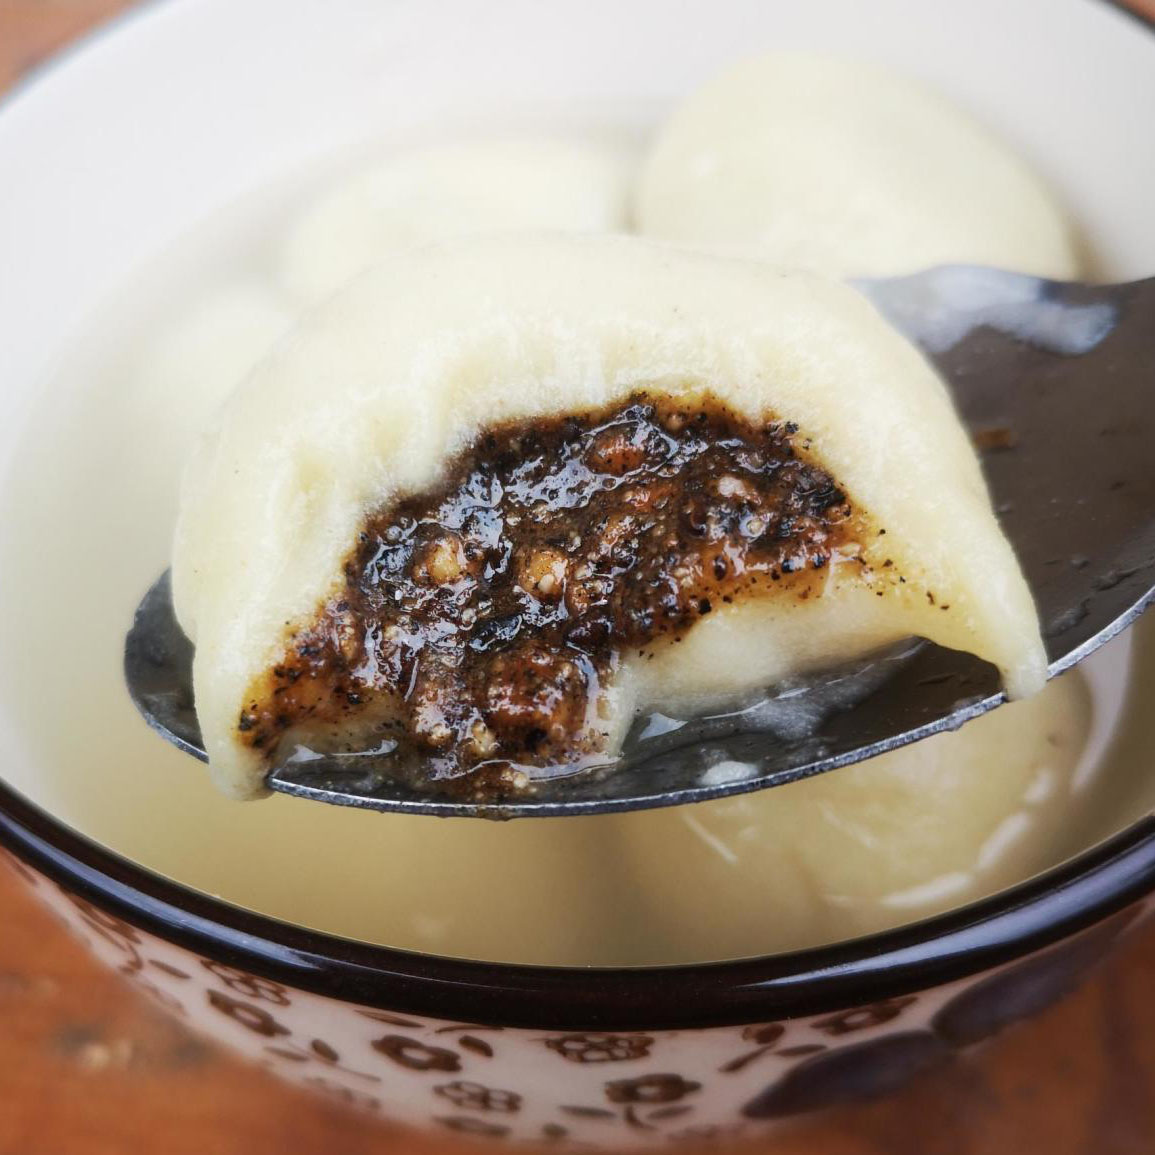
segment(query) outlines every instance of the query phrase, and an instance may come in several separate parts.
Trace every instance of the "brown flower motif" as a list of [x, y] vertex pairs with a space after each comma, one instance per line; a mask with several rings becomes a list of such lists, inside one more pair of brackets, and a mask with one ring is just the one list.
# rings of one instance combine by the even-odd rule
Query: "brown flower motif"
[[815, 1022], [811, 1025], [816, 1029], [833, 1037], [874, 1027], [891, 1021], [899, 1016], [904, 1009], [916, 1001], [917, 996], [904, 996], [881, 1001], [865, 1007], [844, 1011]]
[[357, 1010], [357, 1014], [372, 1020], [394, 1026], [409, 1029], [421, 1029], [426, 1024], [388, 1012], [362, 1008]]
[[460, 1057], [456, 1052], [444, 1048], [429, 1046], [413, 1039], [397, 1035], [386, 1035], [372, 1042], [372, 1048], [400, 1065], [409, 1069], [418, 1071], [433, 1070], [450, 1073], [460, 1071]]
[[229, 989], [248, 998], [284, 1007], [290, 1005], [291, 1001], [284, 987], [274, 982], [257, 977], [213, 960], [200, 959], [202, 966], [219, 979]]
[[604, 1033], [579, 1033], [553, 1037], [545, 1039], [545, 1045], [569, 1061], [580, 1063], [594, 1063], [624, 1061], [647, 1057], [654, 1042], [653, 1037], [646, 1035], [619, 1035]]
[[744, 1040], [767, 1046], [777, 1042], [785, 1032], [785, 1026], [780, 1023], [771, 1023], [767, 1024], [746, 1026], [742, 1029], [741, 1036]]
[[160, 971], [170, 977], [182, 981], [187, 981], [191, 979], [191, 975], [184, 971], [172, 965], [157, 959], [147, 959], [148, 965]]
[[785, 1026], [778, 1023], [745, 1026], [741, 1032], [742, 1039], [759, 1045], [756, 1049], [745, 1053], [725, 1063], [719, 1068], [720, 1072], [730, 1074], [740, 1071], [764, 1055], [773, 1051], [774, 1047], [785, 1032]]
[[653, 1074], [635, 1078], [606, 1082], [605, 1089], [607, 1098], [612, 1102], [620, 1104], [661, 1104], [675, 1102], [700, 1089], [701, 1083], [688, 1080], [677, 1074]]
[[144, 970], [145, 966], [144, 960], [138, 951], [131, 945], [127, 948], [130, 953], [128, 959], [115, 969], [118, 973], [127, 978], [134, 979]]
[[522, 1098], [518, 1093], [505, 1090], [489, 1088], [474, 1082], [459, 1080], [433, 1088], [436, 1094], [449, 1100], [462, 1109], [508, 1113], [515, 1113], [521, 1108]]
[[332, 1070], [340, 1071], [360, 1079], [375, 1083], [381, 1083], [380, 1077], [371, 1073], [359, 1071], [342, 1064], [340, 1054], [331, 1045], [320, 1039], [313, 1039], [307, 1046], [291, 1041], [276, 1046], [267, 1044], [264, 1049], [266, 1053], [286, 1061], [298, 1064], [320, 1063]]
[[207, 997], [210, 1005], [249, 1030], [266, 1037], [275, 1037], [289, 1035], [290, 1031], [278, 1022], [264, 1009], [233, 998], [215, 990], [208, 990]]
[[454, 1117], [437, 1117], [435, 1121], [456, 1132], [481, 1137], [497, 1138], [506, 1136], [509, 1132], [508, 1126], [495, 1124], [484, 1120], [462, 1116]]
[[135, 948], [141, 941], [137, 930], [130, 924], [112, 915], [91, 903], [67, 891], [62, 891], [63, 896], [76, 910], [89, 928], [119, 949], [127, 953], [136, 953]]

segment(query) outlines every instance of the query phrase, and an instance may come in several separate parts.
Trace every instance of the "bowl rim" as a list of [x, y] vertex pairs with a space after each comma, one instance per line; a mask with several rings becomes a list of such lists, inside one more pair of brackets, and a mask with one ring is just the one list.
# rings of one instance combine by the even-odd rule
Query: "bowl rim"
[[0, 782], [0, 845], [60, 888], [137, 927], [198, 955], [308, 992], [375, 1009], [492, 1026], [555, 1030], [662, 1030], [729, 1026], [827, 1013], [905, 995], [978, 974], [1056, 943], [1138, 902], [1155, 889], [1155, 815], [1148, 816], [1082, 854], [995, 895], [933, 917], [874, 935], [798, 951], [729, 961], [629, 968], [561, 967], [479, 961], [412, 952], [349, 939], [274, 919], [199, 892], [133, 863], [72, 830]]
[[[1155, 890], [1155, 816], [1145, 816], [1125, 830], [1053, 868], [977, 902], [885, 932], [800, 951], [721, 962], [628, 968], [559, 967], [476, 961], [389, 948], [291, 924], [214, 898], [131, 862], [57, 820], [0, 780], [0, 846], [61, 888], [179, 947], [302, 990], [365, 1007], [495, 1026], [559, 1030], [662, 1030], [736, 1025], [823, 1013], [875, 1002], [968, 977], [1047, 947], [1125, 909]], [[145, 0], [99, 25], [18, 79], [0, 99], [0, 111], [86, 48], [164, 2]], [[1120, 0], [1099, 0], [1154, 32], [1155, 21]]]

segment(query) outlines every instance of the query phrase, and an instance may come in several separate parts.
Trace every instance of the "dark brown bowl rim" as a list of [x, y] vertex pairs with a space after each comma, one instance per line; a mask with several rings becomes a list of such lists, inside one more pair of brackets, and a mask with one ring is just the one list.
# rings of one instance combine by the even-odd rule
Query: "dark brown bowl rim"
[[243, 909], [183, 886], [132, 863], [60, 823], [0, 783], [0, 844], [57, 885], [115, 916], [197, 954], [305, 991], [380, 1010], [495, 1026], [553, 1030], [653, 1030], [738, 1025], [826, 1013], [926, 989], [984, 971], [1057, 942], [1125, 908], [1155, 890], [1155, 817], [1145, 817], [1127, 830], [1062, 865], [987, 899], [899, 929], [843, 943], [778, 955], [709, 964], [632, 968], [547, 967], [471, 961], [392, 949], [309, 930]]
[[[895, 930], [839, 944], [772, 956], [698, 965], [615, 969], [531, 966], [477, 962], [390, 949], [294, 926], [214, 899], [136, 865], [63, 825], [0, 781], [0, 844], [57, 885], [150, 933], [200, 955], [315, 994], [388, 1011], [497, 1026], [553, 1030], [658, 1030], [740, 1025], [824, 1013], [926, 989], [976, 974], [1051, 945], [1124, 909], [1155, 890], [1155, 817], [1147, 816], [1119, 834], [1059, 866], [989, 898]], [[0, 106], [72, 57], [75, 45], [9, 91]], [[152, 0], [111, 21], [78, 43], [83, 46], [134, 19]], [[1155, 23], [1116, 0], [1104, 0], [1152, 30]]]

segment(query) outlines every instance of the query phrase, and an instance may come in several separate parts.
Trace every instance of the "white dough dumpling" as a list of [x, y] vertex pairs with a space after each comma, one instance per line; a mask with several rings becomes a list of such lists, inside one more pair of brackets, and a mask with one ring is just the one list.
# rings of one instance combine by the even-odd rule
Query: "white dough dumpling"
[[473, 239], [398, 255], [313, 313], [239, 388], [202, 444], [186, 477], [173, 566], [176, 611], [196, 646], [194, 678], [198, 714], [216, 781], [233, 795], [254, 795], [279, 744], [322, 730], [345, 741], [352, 729], [372, 745], [410, 741], [443, 776], [475, 764], [540, 764], [613, 754], [638, 708], [698, 709], [854, 658], [915, 634], [995, 663], [1012, 697], [1036, 692], [1046, 672], [1033, 601], [993, 514], [974, 452], [942, 384], [922, 357], [854, 291], [832, 280], [631, 238], [546, 236]]
[[1077, 776], [1090, 725], [1091, 701], [1080, 673], [1059, 678], [1030, 700], [1011, 703], [964, 726], [864, 762], [773, 790], [691, 806], [624, 815], [615, 820], [624, 859], [660, 928], [662, 959], [728, 958], [809, 947], [910, 922], [995, 892], [1051, 865], [1062, 852]]
[[516, 230], [553, 230], [579, 232], [623, 232], [635, 158], [623, 143], [615, 140], [557, 138], [464, 141], [401, 152], [341, 182], [310, 205], [291, 228], [279, 255], [279, 276], [285, 290], [306, 305], [327, 296], [363, 270], [405, 247], [462, 236]]
[[1018, 154], [963, 111], [922, 85], [867, 63], [800, 53], [774, 53], [740, 62], [690, 95], [664, 125], [644, 165], [636, 197], [637, 227], [650, 236], [754, 252], [778, 264], [810, 268], [834, 276], [889, 276], [950, 263], [989, 265], [1059, 279], [1077, 279], [1081, 268], [1071, 223], [1042, 180]]

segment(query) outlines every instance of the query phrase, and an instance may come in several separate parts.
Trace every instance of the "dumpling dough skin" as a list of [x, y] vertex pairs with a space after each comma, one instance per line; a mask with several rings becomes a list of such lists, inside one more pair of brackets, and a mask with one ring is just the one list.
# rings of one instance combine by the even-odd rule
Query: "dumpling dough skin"
[[279, 278], [290, 295], [306, 305], [324, 298], [370, 266], [407, 247], [471, 235], [518, 230], [555, 230], [581, 232], [616, 232], [625, 230], [630, 184], [636, 160], [623, 144], [615, 140], [501, 139], [450, 143], [402, 152], [349, 177], [308, 206], [290, 230], [279, 254]]
[[403, 254], [362, 278], [306, 319], [232, 396], [195, 455], [186, 478], [174, 552], [174, 592], [179, 619], [196, 644], [194, 679], [198, 713], [216, 781], [237, 797], [260, 793], [263, 764], [239, 739], [235, 727], [251, 681], [277, 661], [288, 623], [307, 622], [342, 579], [342, 565], [367, 514], [399, 494], [419, 492], [434, 482], [448, 456], [467, 445], [481, 427], [507, 420], [602, 407], [642, 387], [677, 395], [706, 389], [747, 417], [796, 421], [818, 460], [885, 534], [863, 543], [867, 570], [851, 562], [831, 564], [824, 595], [804, 602], [772, 597], [729, 606], [691, 628], [680, 646], [668, 646], [640, 671], [626, 661], [614, 705], [627, 722], [633, 705], [701, 703], [917, 634], [979, 655], [998, 665], [1011, 695], [1033, 693], [1046, 677], [1033, 601], [993, 515], [975, 455], [943, 386], [920, 355], [853, 290], [818, 277], [625, 237], [525, 236], [477, 239]]
[[650, 955], [637, 961], [722, 959], [807, 948], [912, 922], [991, 894], [1055, 863], [1069, 834], [1071, 810], [1086, 803], [1077, 794], [1077, 777], [1093, 707], [1080, 671], [1050, 682], [1040, 694], [986, 714], [955, 732], [940, 734], [882, 756], [779, 788], [700, 804], [613, 817], [624, 860], [657, 923]]
[[644, 163], [636, 199], [636, 216], [641, 233], [668, 239], [743, 250], [779, 264], [810, 268], [837, 277], [899, 275], [949, 263], [990, 265], [1057, 279], [1078, 279], [1080, 262], [1072, 229], [1061, 207], [1024, 160], [960, 109], [919, 84], [866, 63], [800, 53], [775, 53], [744, 61], [698, 89], [673, 112]]

